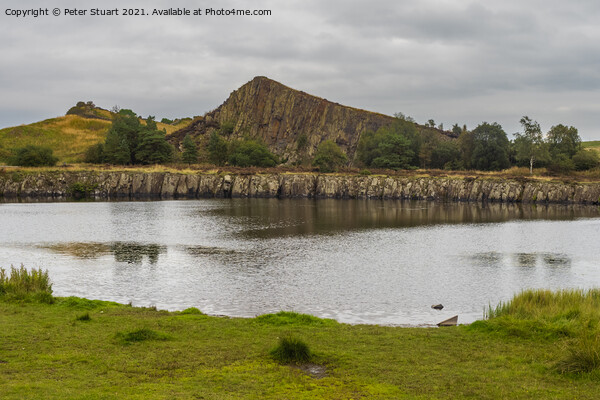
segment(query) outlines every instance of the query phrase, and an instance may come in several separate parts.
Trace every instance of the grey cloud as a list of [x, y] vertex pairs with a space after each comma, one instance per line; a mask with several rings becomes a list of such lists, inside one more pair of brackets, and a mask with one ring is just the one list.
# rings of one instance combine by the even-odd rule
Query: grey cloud
[[[93, 100], [104, 108], [117, 104], [145, 115], [170, 116], [199, 115], [219, 105], [233, 90], [257, 75], [266, 75], [289, 86], [347, 105], [392, 114], [400, 110], [422, 121], [431, 118], [448, 126], [455, 122], [472, 126], [485, 120], [499, 122], [509, 131], [518, 129], [518, 119], [526, 113], [544, 125], [562, 122], [577, 126], [584, 137], [600, 139], [599, 116], [593, 105], [600, 89], [600, 29], [595, 21], [600, 12], [600, 3], [593, 1], [506, 0], [502, 2], [455, 1], [370, 1], [264, 0], [252, 3], [251, 8], [272, 8], [273, 17], [213, 18], [151, 17], [43, 19], [19, 22], [0, 15], [0, 37], [4, 44], [0, 68], [0, 126], [14, 125], [64, 113], [77, 100]], [[128, 7], [165, 8], [174, 6], [172, 2], [131, 0]], [[201, 6], [248, 8], [248, 1], [213, 1]], [[82, 7], [80, 0], [62, 0], [60, 7]], [[178, 7], [197, 8], [195, 0], [178, 1]], [[103, 1], [102, 8], [119, 7], [123, 2]], [[45, 1], [28, 1], [29, 7], [45, 6]], [[12, 0], [3, 7], [22, 7], [22, 3]]]

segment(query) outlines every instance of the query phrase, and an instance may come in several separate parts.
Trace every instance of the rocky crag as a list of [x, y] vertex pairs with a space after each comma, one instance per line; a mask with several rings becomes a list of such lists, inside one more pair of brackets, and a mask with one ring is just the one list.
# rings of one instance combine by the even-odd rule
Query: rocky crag
[[[207, 140], [211, 132], [225, 125], [229, 125], [232, 131], [227, 138], [240, 138], [246, 135], [261, 140], [276, 154], [291, 163], [304, 157], [310, 159], [322, 141], [333, 139], [348, 156], [349, 160], [353, 160], [360, 135], [367, 130], [375, 131], [379, 128], [390, 124], [394, 121], [394, 117], [345, 106], [293, 89], [265, 77], [257, 77], [231, 93], [228, 99], [218, 108], [201, 118], [197, 118], [188, 126], [172, 134], [169, 139], [176, 144], [181, 142], [187, 133], [200, 142]], [[452, 136], [452, 133], [417, 125], [420, 130], [432, 130], [443, 136]]]
[[455, 177], [423, 177], [340, 175], [331, 175], [306, 173], [256, 174], [250, 175], [226, 173], [213, 174], [209, 173], [188, 174], [177, 173], [105, 172], [34, 172], [28, 173], [16, 171], [0, 173], [0, 197], [7, 199], [32, 199], [57, 200], [66, 198], [87, 196], [100, 199], [126, 198], [151, 198], [162, 199], [177, 198], [244, 197], [297, 198], [415, 199], [424, 200], [584, 204], [600, 204], [600, 183], [573, 183]]

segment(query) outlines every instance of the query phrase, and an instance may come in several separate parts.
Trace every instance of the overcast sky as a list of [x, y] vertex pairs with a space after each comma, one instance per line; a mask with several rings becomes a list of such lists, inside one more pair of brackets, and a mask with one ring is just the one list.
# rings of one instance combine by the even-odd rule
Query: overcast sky
[[[454, 122], [473, 128], [483, 121], [500, 123], [509, 136], [520, 130], [519, 121], [524, 114], [539, 122], [544, 132], [557, 123], [576, 126], [584, 140], [600, 140], [600, 1], [511, 0], [495, 1], [446, 0], [393, 1], [291, 0], [224, 1], [56, 0], [2, 0], [0, 20], [0, 127], [12, 126], [62, 115], [79, 100], [91, 100], [105, 109], [117, 105], [144, 115], [155, 115], [158, 119], [200, 115], [219, 106], [233, 90], [260, 74], [295, 88], [342, 104], [392, 115], [399, 111], [422, 123], [431, 118], [449, 128]], [[55, 16], [19, 18], [6, 15], [5, 9], [52, 8], [129, 8], [142, 7], [146, 10], [176, 6], [193, 9], [219, 8], [271, 9], [272, 16], [125, 16], [111, 17]]]

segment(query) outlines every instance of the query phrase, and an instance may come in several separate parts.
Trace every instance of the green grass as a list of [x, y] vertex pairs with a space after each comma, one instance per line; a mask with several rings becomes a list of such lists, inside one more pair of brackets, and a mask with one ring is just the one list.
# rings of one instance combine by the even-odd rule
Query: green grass
[[540, 290], [526, 290], [516, 295], [510, 301], [501, 303], [495, 307], [490, 306], [487, 312], [487, 320], [477, 322], [474, 326], [479, 328], [506, 333], [510, 335], [524, 337], [541, 337], [555, 339], [562, 337], [578, 337], [587, 332], [599, 330], [600, 314], [600, 289], [583, 290], [571, 289], [558, 291]]
[[9, 274], [4, 268], [0, 268], [0, 299], [11, 301], [36, 301], [46, 303], [53, 303], [52, 290], [52, 286], [47, 272], [40, 269], [31, 269], [29, 272], [22, 264], [19, 269], [12, 266]]
[[[563, 339], [512, 336], [461, 326], [441, 329], [403, 328], [362, 325], [352, 326], [301, 314], [287, 312], [250, 319], [214, 317], [195, 312], [168, 312], [107, 302], [70, 297], [55, 299], [54, 304], [0, 301], [0, 399], [181, 399], [194, 398], [217, 399], [450, 399], [458, 398], [501, 399], [577, 398], [594, 400], [600, 391], [600, 375], [594, 367], [588, 372], [563, 374], [554, 366], [570, 354]], [[324, 376], [312, 376], [296, 365], [283, 365], [272, 358], [270, 352], [281, 337], [301, 338], [310, 348], [311, 362], [326, 368]], [[74, 320], [80, 313], [89, 313], [90, 320], [83, 323]]]

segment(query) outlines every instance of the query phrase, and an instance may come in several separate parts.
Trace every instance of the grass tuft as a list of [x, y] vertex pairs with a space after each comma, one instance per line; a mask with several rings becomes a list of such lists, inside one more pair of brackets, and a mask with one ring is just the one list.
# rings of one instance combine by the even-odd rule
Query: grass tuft
[[79, 321], [86, 322], [91, 320], [89, 313], [85, 313], [76, 317], [76, 321]]
[[596, 332], [595, 334], [589, 334], [583, 335], [577, 339], [573, 340], [567, 347], [567, 355], [555, 365], [560, 373], [573, 373], [577, 374], [582, 373], [588, 373], [600, 369], [600, 333]]
[[505, 333], [512, 336], [523, 337], [543, 337], [549, 339], [564, 337], [578, 337], [584, 332], [597, 329], [600, 321], [600, 289], [583, 290], [579, 289], [566, 289], [561, 291], [538, 290], [526, 290], [514, 296], [510, 301], [502, 302], [496, 307], [489, 307], [485, 315], [485, 320], [472, 324], [472, 328]]
[[312, 357], [310, 350], [307, 344], [302, 340], [292, 336], [285, 336], [280, 338], [278, 346], [273, 349], [270, 353], [273, 358], [277, 361], [284, 364], [297, 364], [306, 363], [310, 361]]
[[260, 315], [254, 319], [258, 322], [264, 324], [279, 326], [290, 325], [329, 325], [336, 324], [336, 321], [327, 319], [323, 319], [306, 314], [302, 314], [294, 312], [285, 311], [281, 311], [275, 314], [268, 314]]
[[114, 336], [117, 340], [125, 344], [130, 344], [135, 342], [139, 342], [152, 340], [157, 341], [163, 341], [168, 339], [168, 336], [166, 334], [159, 332], [146, 328], [142, 328], [133, 331], [127, 332], [119, 332]]
[[34, 268], [29, 271], [22, 265], [18, 269], [12, 266], [9, 275], [4, 268], [0, 268], [0, 296], [8, 300], [23, 301], [33, 301], [50, 304], [54, 302], [52, 295], [52, 286], [48, 275], [48, 271], [44, 271]]
[[184, 310], [179, 313], [185, 315], [189, 314], [200, 315], [204, 315], [198, 308], [194, 307], [189, 307], [191, 308], [184, 309]]

